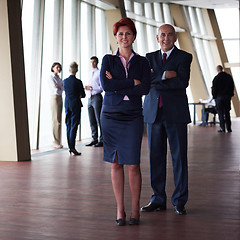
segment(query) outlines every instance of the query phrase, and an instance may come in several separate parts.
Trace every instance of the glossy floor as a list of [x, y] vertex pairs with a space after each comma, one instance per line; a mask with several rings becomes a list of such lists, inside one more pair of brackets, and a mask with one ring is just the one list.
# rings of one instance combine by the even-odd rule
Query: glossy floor
[[[141, 224], [137, 226], [130, 226], [118, 227], [115, 223], [116, 209], [114, 196], [112, 190], [110, 176], [110, 164], [102, 161], [103, 148], [85, 147], [85, 142], [81, 142], [77, 145], [77, 149], [82, 152], [82, 156], [70, 156], [66, 148], [58, 150], [50, 150], [46, 152], [37, 152], [33, 153], [31, 162], [0, 162], [0, 240], [18, 240], [27, 239], [36, 240], [40, 239], [49, 240], [57, 239], [62, 240], [128, 240], [132, 239], [137, 240], [157, 239], [161, 240], [240, 240], [240, 174], [239, 170], [240, 152], [239, 140], [240, 136], [240, 119], [233, 119], [233, 133], [217, 133], [218, 127], [201, 127], [189, 125], [189, 201], [186, 207], [188, 212], [187, 216], [177, 216], [173, 211], [170, 200], [173, 189], [173, 181], [171, 159], [169, 154], [168, 161], [167, 192], [168, 198], [167, 212], [141, 213]], [[143, 180], [141, 200], [141, 205], [148, 204], [152, 192], [149, 180], [147, 141], [145, 136], [143, 140], [141, 163]], [[125, 198], [127, 217], [130, 218], [131, 204], [129, 188], [126, 174], [126, 190]]]

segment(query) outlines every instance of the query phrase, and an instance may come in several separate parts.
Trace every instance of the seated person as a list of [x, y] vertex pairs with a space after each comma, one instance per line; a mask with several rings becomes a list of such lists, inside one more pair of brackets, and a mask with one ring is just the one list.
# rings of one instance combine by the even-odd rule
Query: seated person
[[214, 126], [216, 121], [215, 116], [217, 112], [216, 110], [216, 106], [215, 101], [212, 97], [206, 100], [200, 99], [199, 100], [200, 103], [204, 103], [208, 106], [206, 107], [205, 108], [205, 112], [203, 117], [203, 109], [202, 112], [202, 123], [198, 126], [203, 126], [204, 124], [204, 119], [205, 121], [205, 125], [208, 125], [209, 113], [210, 113], [214, 114], [213, 120]]

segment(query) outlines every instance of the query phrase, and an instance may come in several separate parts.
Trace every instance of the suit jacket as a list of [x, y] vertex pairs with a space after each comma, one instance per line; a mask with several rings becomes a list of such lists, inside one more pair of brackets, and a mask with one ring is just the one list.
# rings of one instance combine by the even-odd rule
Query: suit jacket
[[85, 97], [85, 93], [82, 82], [81, 80], [77, 79], [75, 75], [71, 75], [63, 81], [63, 87], [65, 91], [65, 111], [67, 114], [68, 110], [69, 110], [75, 113], [79, 113], [81, 110], [82, 104], [81, 99]]
[[[103, 104], [106, 105], [118, 105], [123, 99], [126, 94], [135, 107], [142, 107], [142, 95], [148, 94], [150, 87], [150, 67], [148, 62], [146, 58], [139, 55], [135, 54], [130, 61], [130, 66], [128, 72], [128, 78], [126, 78], [126, 73], [123, 65], [120, 59], [117, 55], [105, 55], [102, 61], [102, 65], [101, 69], [100, 76], [101, 83], [105, 93]], [[134, 79], [140, 80], [141, 84], [134, 87]], [[113, 78], [111, 79], [106, 78], [106, 71], [110, 72]]]
[[230, 97], [234, 96], [234, 82], [231, 75], [225, 72], [219, 72], [214, 78], [212, 84], [212, 94], [214, 99], [218, 98], [216, 97], [221, 97], [226, 96]]
[[[161, 113], [163, 115], [163, 119], [171, 123], [189, 123], [191, 122], [186, 91], [189, 84], [190, 72], [190, 66], [192, 59], [192, 55], [186, 52], [179, 49], [175, 46], [169, 57], [167, 59], [164, 65], [162, 63], [162, 55], [160, 50], [150, 53], [146, 55], [152, 70], [151, 76], [151, 80], [152, 86], [149, 93], [145, 98], [143, 109], [144, 118], [145, 122], [152, 124], [156, 118], [159, 106], [159, 97], [161, 94], [163, 107]], [[162, 80], [163, 73], [168, 70], [177, 71], [177, 76], [173, 78]]]

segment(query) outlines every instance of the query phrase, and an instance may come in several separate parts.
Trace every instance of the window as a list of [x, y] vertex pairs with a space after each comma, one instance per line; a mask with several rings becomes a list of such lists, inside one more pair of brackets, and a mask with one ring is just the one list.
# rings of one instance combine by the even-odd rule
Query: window
[[240, 95], [240, 66], [239, 68], [240, 60], [240, 45], [239, 18], [239, 9], [234, 9], [228, 8], [230, 9], [216, 9], [215, 12], [219, 26], [224, 45], [230, 65], [230, 67], [235, 84], [238, 95], [239, 97]]
[[[50, 97], [48, 83], [48, 79], [51, 72], [50, 70], [52, 63], [56, 61], [62, 63], [63, 68], [61, 77], [63, 79], [69, 76], [69, 66], [72, 61], [76, 61], [79, 65], [79, 71], [76, 76], [82, 80], [84, 85], [88, 83], [88, 76], [90, 68], [90, 57], [96, 54], [101, 62], [102, 56], [109, 51], [107, 34], [101, 34], [106, 31], [105, 13], [104, 10], [79, 0], [54, 0], [56, 1], [48, 0], [43, 1], [23, 0], [22, 20], [24, 52], [27, 93], [30, 139], [31, 143], [31, 149], [44, 148], [52, 145], [52, 128], [50, 102]], [[87, 108], [87, 99], [83, 99], [83, 105], [81, 119], [82, 129], [77, 138], [90, 138], [91, 136]], [[66, 145], [66, 134], [64, 110], [63, 107], [62, 120], [62, 142]]]

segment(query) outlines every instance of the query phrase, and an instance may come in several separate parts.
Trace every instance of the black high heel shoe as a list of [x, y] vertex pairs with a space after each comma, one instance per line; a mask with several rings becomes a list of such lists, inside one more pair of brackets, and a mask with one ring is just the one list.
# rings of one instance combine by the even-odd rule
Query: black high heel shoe
[[130, 217], [129, 224], [130, 225], [139, 225], [140, 220], [140, 216], [139, 215], [138, 219]]
[[124, 213], [124, 217], [116, 220], [116, 224], [119, 226], [123, 226], [126, 225], [126, 213]]
[[73, 152], [73, 155], [80, 155], [82, 154], [75, 149], [71, 149], [69, 150], [70, 156]]

